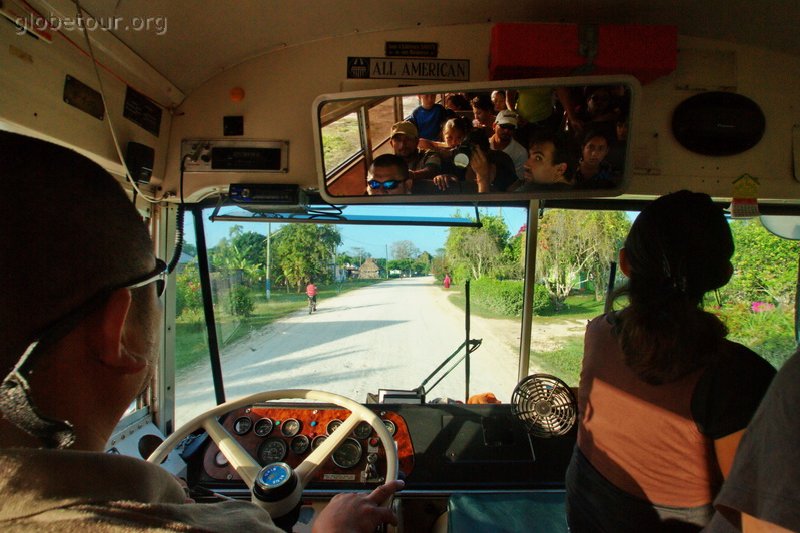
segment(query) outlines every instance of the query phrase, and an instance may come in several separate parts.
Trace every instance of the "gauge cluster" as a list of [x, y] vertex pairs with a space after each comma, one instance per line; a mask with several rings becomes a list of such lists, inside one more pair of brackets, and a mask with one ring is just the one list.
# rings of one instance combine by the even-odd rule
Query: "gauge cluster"
[[[340, 427], [351, 413], [339, 407], [307, 404], [280, 403], [256, 405], [231, 412], [221, 421], [226, 430], [263, 466], [276, 462], [285, 462], [295, 468], [315, 449]], [[321, 483], [374, 484], [383, 482], [385, 474], [385, 453], [379, 438], [370, 424], [362, 420], [316, 472], [315, 481]], [[406, 423], [399, 414], [381, 409], [375, 411], [397, 444], [400, 469], [406, 475], [412, 473], [414, 462], [414, 452]], [[206, 451], [203, 463], [205, 472], [212, 480], [239, 480], [239, 476], [222, 452], [212, 443]]]

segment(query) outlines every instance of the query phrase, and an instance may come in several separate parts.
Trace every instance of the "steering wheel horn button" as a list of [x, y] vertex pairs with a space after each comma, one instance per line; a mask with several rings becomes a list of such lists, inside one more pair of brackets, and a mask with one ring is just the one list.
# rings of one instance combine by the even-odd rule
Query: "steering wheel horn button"
[[280, 500], [293, 492], [297, 484], [297, 477], [293, 470], [287, 463], [281, 462], [278, 462], [267, 465], [261, 469], [256, 477], [253, 492], [256, 497], [261, 500], [267, 502]]

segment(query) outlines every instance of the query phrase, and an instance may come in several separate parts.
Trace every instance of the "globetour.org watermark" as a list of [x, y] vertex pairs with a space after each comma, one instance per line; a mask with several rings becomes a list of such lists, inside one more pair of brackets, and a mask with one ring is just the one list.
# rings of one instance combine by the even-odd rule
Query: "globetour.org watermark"
[[86, 18], [82, 17], [67, 17], [50, 14], [49, 16], [30, 15], [26, 17], [19, 17], [15, 21], [18, 27], [17, 33], [22, 34], [32, 30], [38, 32], [83, 30], [88, 31], [116, 31], [152, 32], [159, 36], [166, 34], [168, 26], [166, 16], [132, 17], [115, 16]]

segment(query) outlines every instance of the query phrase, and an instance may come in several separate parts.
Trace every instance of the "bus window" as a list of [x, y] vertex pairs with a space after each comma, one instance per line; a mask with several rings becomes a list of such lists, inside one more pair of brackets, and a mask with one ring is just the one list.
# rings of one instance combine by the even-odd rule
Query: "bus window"
[[324, 160], [326, 175], [330, 176], [351, 158], [361, 152], [363, 148], [358, 126], [358, 116], [356, 112], [352, 112], [327, 125], [322, 128], [322, 134], [324, 139], [323, 146], [325, 147]]
[[[425, 400], [464, 401], [468, 395], [489, 391], [507, 403], [517, 381], [521, 299], [514, 308], [498, 305], [505, 295], [499, 283], [521, 293], [522, 282], [520, 231], [528, 214], [525, 209], [505, 208], [480, 215], [484, 228], [417, 227], [413, 226], [250, 223], [219, 221], [204, 224], [208, 246], [210, 278], [226, 400], [265, 390], [304, 388], [325, 390], [362, 401], [381, 389], [414, 390], [452, 354], [453, 370], [432, 389], [441, 374], [427, 383]], [[176, 375], [176, 424], [180, 425], [210, 406], [213, 400], [208, 353], [199, 324], [203, 316], [188, 303], [197, 279], [189, 262], [177, 279], [179, 294], [187, 295], [178, 317], [179, 339]], [[482, 340], [480, 348], [470, 355], [470, 377], [467, 391], [465, 363], [457, 364], [465, 338], [466, 281], [471, 285], [472, 312], [470, 338]], [[466, 216], [453, 207], [420, 207], [429, 216]], [[318, 289], [316, 312], [310, 314], [305, 293], [310, 278]], [[449, 274], [453, 284], [446, 288], [442, 279]], [[412, 207], [395, 208], [407, 216]]]
[[379, 104], [369, 108], [368, 112], [369, 122], [369, 136], [372, 150], [376, 150], [385, 142], [389, 140], [392, 125], [396, 122], [394, 115], [394, 104], [392, 99], [387, 99]]
[[[539, 225], [534, 306], [534, 323], [531, 344], [530, 373], [541, 371], [557, 375], [573, 386], [578, 386], [583, 352], [583, 338], [586, 322], [604, 312], [611, 261], [617, 261], [618, 252], [637, 213], [630, 212], [547, 209]], [[768, 232], [757, 219], [729, 221], [736, 248], [733, 258], [734, 273], [729, 282], [715, 294], [706, 294], [704, 308], [719, 315], [729, 330], [728, 338], [749, 347], [777, 368], [795, 351], [794, 310], [796, 294], [798, 243], [780, 238]], [[617, 269], [614, 286], [619, 287], [625, 283], [625, 278]], [[619, 309], [625, 306], [623, 297], [615, 301], [614, 308]]]

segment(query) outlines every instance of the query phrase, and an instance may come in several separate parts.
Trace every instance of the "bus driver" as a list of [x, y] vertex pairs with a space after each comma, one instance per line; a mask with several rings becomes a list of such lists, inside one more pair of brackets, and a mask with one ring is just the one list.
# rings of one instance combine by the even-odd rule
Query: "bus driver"
[[[153, 246], [137, 212], [115, 180], [99, 166], [64, 147], [0, 131], [0, 152], [5, 182], [17, 193], [2, 195], [3, 236], [0, 240], [0, 279], [8, 281], [0, 294], [0, 375], [7, 376], [2, 385], [0, 429], [0, 530], [78, 530], [90, 526], [108, 531], [154, 530], [279, 532], [266, 511], [248, 502], [230, 500], [214, 504], [187, 503], [179, 481], [160, 467], [135, 458], [102, 452], [121, 415], [151, 380], [158, 351], [161, 308], [158, 298], [163, 287], [165, 264], [152, 256]], [[379, 504], [404, 485], [399, 480], [377, 488], [370, 494], [338, 494], [315, 520], [314, 531], [374, 531], [378, 524], [397, 521], [392, 512]], [[37, 198], [35, 206], [20, 199]]]

